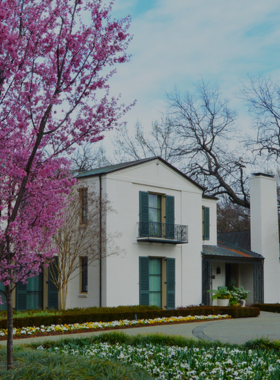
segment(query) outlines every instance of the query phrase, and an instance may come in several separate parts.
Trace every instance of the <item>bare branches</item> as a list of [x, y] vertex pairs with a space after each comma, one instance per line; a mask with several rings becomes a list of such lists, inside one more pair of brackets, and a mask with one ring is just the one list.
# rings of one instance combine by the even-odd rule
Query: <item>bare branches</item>
[[176, 136], [173, 132], [174, 127], [172, 121], [168, 118], [163, 118], [159, 121], [154, 121], [149, 132], [145, 131], [142, 125], [138, 121], [136, 124], [134, 130], [134, 135], [130, 136], [126, 125], [122, 126], [119, 130], [114, 141], [116, 147], [114, 153], [115, 160], [119, 162], [124, 162], [132, 159], [136, 160], [149, 157], [160, 156], [169, 162], [174, 164], [180, 159], [173, 155], [173, 147], [175, 144]]
[[217, 227], [218, 233], [226, 233], [242, 231], [250, 231], [250, 214], [248, 209], [232, 204], [229, 200], [224, 197], [223, 196], [217, 206]]
[[260, 155], [264, 154], [268, 158], [272, 157], [278, 160], [280, 156], [280, 85], [272, 82], [269, 78], [262, 76], [250, 78], [250, 81], [248, 85], [244, 86], [239, 95], [241, 99], [245, 100], [249, 106], [249, 110], [254, 118], [254, 127], [257, 131], [257, 135], [256, 138], [251, 138], [247, 143], [247, 145]]
[[226, 194], [230, 201], [245, 208], [249, 208], [247, 166], [251, 161], [236, 136], [238, 131], [235, 122], [237, 117], [236, 112], [230, 109], [228, 100], [222, 98], [218, 87], [208, 85], [201, 81], [196, 87], [194, 93], [186, 92], [183, 97], [176, 91], [167, 95], [169, 110], [167, 117], [158, 122], [154, 122], [149, 134], [138, 122], [135, 127], [134, 136], [130, 136], [126, 127], [121, 129], [116, 137], [115, 159], [120, 162], [129, 160], [155, 156], [160, 156], [177, 167], [207, 189], [206, 194], [215, 195]]
[[71, 170], [74, 172], [80, 172], [89, 170], [93, 168], [106, 166], [112, 163], [106, 158], [105, 153], [103, 146], [99, 146], [98, 148], [92, 147], [91, 144], [87, 143], [77, 149], [71, 157], [72, 163]]
[[101, 200], [98, 194], [93, 190], [88, 189], [87, 196], [87, 217], [88, 223], [82, 223], [81, 214], [81, 203], [80, 192], [83, 188], [83, 184], [79, 184], [72, 189], [70, 196], [72, 200], [69, 205], [66, 212], [67, 217], [65, 223], [58, 233], [53, 238], [53, 242], [58, 251], [58, 260], [51, 262], [49, 268], [51, 281], [55, 284], [59, 292], [59, 305], [60, 309], [66, 309], [66, 304], [67, 290], [69, 281], [78, 276], [80, 272], [81, 264], [81, 257], [87, 257], [89, 265], [100, 259], [100, 244], [102, 244], [102, 258], [114, 254], [118, 254], [121, 250], [114, 245], [114, 240], [119, 234], [113, 236], [106, 234], [106, 228], [101, 224], [101, 235], [100, 232], [100, 206], [102, 214], [113, 211], [108, 201], [104, 198]]

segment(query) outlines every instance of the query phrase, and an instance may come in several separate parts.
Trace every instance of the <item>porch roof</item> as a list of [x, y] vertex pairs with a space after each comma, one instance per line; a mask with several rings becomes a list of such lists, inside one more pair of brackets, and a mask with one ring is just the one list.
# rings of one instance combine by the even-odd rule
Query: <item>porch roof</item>
[[259, 254], [245, 249], [238, 246], [229, 244], [220, 240], [218, 240], [218, 244], [217, 246], [209, 245], [204, 245], [203, 244], [202, 255], [210, 256], [225, 257], [231, 257], [247, 259], [264, 259], [264, 257], [263, 256]]

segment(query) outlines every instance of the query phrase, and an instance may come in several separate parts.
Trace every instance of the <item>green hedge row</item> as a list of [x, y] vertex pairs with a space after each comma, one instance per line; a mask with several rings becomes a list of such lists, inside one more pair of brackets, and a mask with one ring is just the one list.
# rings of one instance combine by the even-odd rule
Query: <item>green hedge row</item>
[[280, 313], [280, 305], [279, 303], [273, 304], [261, 304], [257, 303], [259, 304], [255, 304], [252, 306], [258, 307], [261, 311], [265, 311], [272, 312]]
[[[131, 320], [135, 319], [137, 314], [137, 319], [150, 319], [176, 316], [203, 315], [230, 314], [233, 318], [256, 317], [261, 313], [257, 307], [247, 307], [245, 308], [208, 306], [210, 307], [194, 307], [182, 308], [175, 310], [163, 310], [159, 309], [151, 310], [146, 310], [137, 312], [133, 311], [122, 312], [90, 313], [75, 313], [71, 312], [60, 315], [31, 316], [23, 318], [14, 318], [14, 327], [26, 327], [31, 326], [38, 327], [42, 325], [48, 326], [54, 324], [69, 324], [89, 322], [108, 322], [116, 320], [122, 320], [126, 319]], [[6, 328], [7, 325], [6, 320], [0, 320], [0, 329]]]
[[[14, 310], [13, 313], [15, 318], [20, 317], [22, 313], [30, 315], [41, 313], [46, 315], [51, 314], [55, 314], [60, 315], [72, 313], [75, 314], [98, 313], [126, 312], [130, 311], [135, 312], [150, 310], [162, 310], [158, 306], [136, 305], [130, 306], [126, 305], [124, 306], [120, 306], [112, 307], [96, 307], [78, 308], [74, 308], [60, 311], [51, 309], [47, 309], [41, 310], [36, 309], [21, 311]], [[0, 313], [0, 318], [6, 318], [8, 312], [3, 310]]]
[[103, 313], [109, 313], [130, 312], [136, 312], [152, 310], [163, 310], [158, 307], [159, 306], [152, 305], [154, 306], [142, 305], [131, 305], [133, 306], [125, 305], [126, 306], [121, 305], [120, 306], [112, 307], [95, 307], [79, 308], [75, 308], [64, 310], [62, 310], [62, 314], [67, 314], [71, 313], [75, 314], [96, 313], [98, 314]]

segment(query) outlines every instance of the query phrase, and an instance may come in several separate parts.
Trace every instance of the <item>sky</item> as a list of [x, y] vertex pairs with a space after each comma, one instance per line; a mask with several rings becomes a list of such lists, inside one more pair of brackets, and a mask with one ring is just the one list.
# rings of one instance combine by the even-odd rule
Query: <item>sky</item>
[[192, 90], [194, 84], [202, 78], [207, 82], [218, 84], [223, 95], [231, 100], [231, 105], [240, 113], [239, 121], [241, 128], [246, 128], [251, 123], [245, 107], [236, 96], [242, 84], [248, 82], [248, 75], [266, 74], [275, 80], [280, 80], [280, 0], [257, 1], [253, 0], [115, 0], [112, 17], [122, 18], [128, 15], [132, 17], [130, 32], [133, 36], [128, 51], [132, 56], [130, 62], [119, 66], [116, 74], [110, 81], [112, 95], [122, 94], [122, 101], [128, 105], [136, 99], [136, 104], [125, 116], [123, 121], [127, 121], [129, 130], [133, 130], [135, 123], [139, 120], [145, 128], [149, 128], [153, 120], [159, 119], [166, 110], [165, 93], [173, 90], [175, 86], [181, 92]]

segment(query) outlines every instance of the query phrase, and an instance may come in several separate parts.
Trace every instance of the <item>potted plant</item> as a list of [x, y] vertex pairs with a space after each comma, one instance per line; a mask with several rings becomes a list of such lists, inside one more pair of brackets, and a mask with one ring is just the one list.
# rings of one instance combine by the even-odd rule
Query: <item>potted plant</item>
[[229, 302], [232, 297], [231, 296], [231, 292], [226, 288], [228, 287], [221, 287], [217, 290], [210, 290], [207, 292], [212, 293], [213, 293], [212, 297], [212, 301], [213, 300], [217, 299], [217, 305], [220, 306], [228, 306], [229, 304]]
[[244, 307], [245, 307], [247, 298], [250, 291], [243, 288], [243, 286], [242, 286], [239, 288], [233, 287], [232, 295], [234, 299], [238, 300], [241, 306]]

